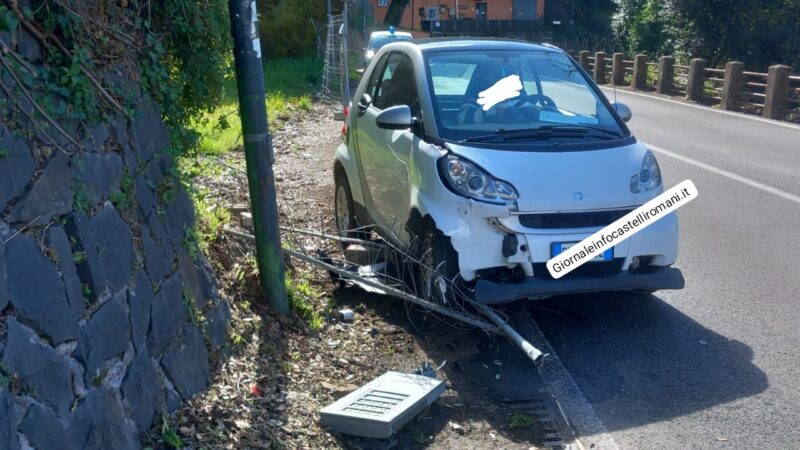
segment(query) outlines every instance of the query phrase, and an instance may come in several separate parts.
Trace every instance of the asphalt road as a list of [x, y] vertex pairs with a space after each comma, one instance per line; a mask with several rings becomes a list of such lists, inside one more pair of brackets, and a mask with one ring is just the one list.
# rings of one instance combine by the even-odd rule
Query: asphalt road
[[528, 309], [566, 369], [619, 449], [679, 448], [800, 448], [800, 203], [800, 129], [617, 90], [617, 99], [631, 107], [634, 119], [628, 124], [638, 139], [654, 147], [667, 187], [690, 178], [699, 189], [699, 197], [678, 211], [682, 231], [678, 264], [686, 279], [686, 289], [648, 295], [598, 295], [561, 297], [529, 305]]

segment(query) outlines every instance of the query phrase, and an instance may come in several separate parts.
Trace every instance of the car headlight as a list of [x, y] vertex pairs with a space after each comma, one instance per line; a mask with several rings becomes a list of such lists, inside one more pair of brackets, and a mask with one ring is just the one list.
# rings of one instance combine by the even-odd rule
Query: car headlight
[[370, 50], [366, 52], [366, 58], [368, 59], [370, 59], [374, 56], [375, 52], [376, 51]]
[[518, 195], [515, 189], [510, 183], [494, 178], [473, 163], [452, 155], [448, 155], [440, 160], [439, 166], [442, 177], [447, 185], [456, 193], [465, 197], [481, 201], [497, 204], [503, 204], [507, 201], [517, 199]]
[[652, 152], [647, 151], [643, 159], [642, 165], [639, 173], [631, 177], [630, 184], [630, 188], [631, 192], [636, 193], [643, 191], [651, 191], [661, 186], [662, 180], [659, 166], [657, 161]]

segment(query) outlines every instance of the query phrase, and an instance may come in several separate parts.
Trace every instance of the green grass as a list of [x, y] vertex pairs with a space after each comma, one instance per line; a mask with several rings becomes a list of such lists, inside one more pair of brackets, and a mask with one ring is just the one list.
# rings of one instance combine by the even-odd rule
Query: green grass
[[323, 294], [317, 290], [307, 281], [300, 278], [293, 279], [287, 277], [286, 284], [288, 301], [291, 309], [306, 323], [311, 330], [317, 330], [321, 329], [325, 322], [326, 316], [331, 313], [333, 306], [332, 302], [328, 301], [323, 307], [318, 306], [322, 300]]
[[512, 429], [522, 428], [526, 428], [534, 425], [535, 421], [534, 417], [519, 414], [515, 414], [510, 417], [509, 423], [509, 427]]
[[[315, 58], [303, 58], [301, 59], [283, 59], [269, 60], [264, 62], [265, 85], [267, 93], [267, 110], [271, 129], [274, 130], [280, 126], [280, 122], [287, 119], [291, 110], [309, 111], [312, 107], [311, 95], [320, 82], [323, 62]], [[200, 153], [207, 155], [219, 155], [242, 144], [240, 119], [238, 113], [238, 100], [235, 80], [231, 78], [225, 83], [223, 103], [213, 112], [206, 114], [202, 119], [195, 122], [192, 127], [200, 134]]]

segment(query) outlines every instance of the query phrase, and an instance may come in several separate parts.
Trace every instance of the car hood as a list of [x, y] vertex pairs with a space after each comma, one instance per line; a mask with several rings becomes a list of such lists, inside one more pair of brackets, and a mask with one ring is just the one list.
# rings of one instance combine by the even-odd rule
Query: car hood
[[518, 205], [521, 212], [569, 211], [629, 207], [637, 204], [636, 194], [630, 191], [630, 178], [639, 172], [647, 148], [639, 142], [619, 147], [581, 151], [537, 151], [501, 150], [457, 144], [448, 142], [447, 146], [452, 152], [477, 164], [494, 177], [509, 182], [516, 188], [519, 195]]

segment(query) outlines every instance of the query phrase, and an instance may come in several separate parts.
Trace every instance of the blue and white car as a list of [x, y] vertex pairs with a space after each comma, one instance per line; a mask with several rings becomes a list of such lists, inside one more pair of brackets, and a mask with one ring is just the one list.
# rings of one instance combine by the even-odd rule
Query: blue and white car
[[346, 114], [342, 145], [337, 148], [334, 166], [336, 224], [342, 234], [352, 234], [356, 228], [372, 225], [385, 239], [418, 255], [429, 269], [419, 273], [424, 295], [434, 300], [447, 300], [448, 279], [461, 284], [479, 303], [489, 304], [575, 293], [605, 291], [651, 291], [684, 287], [682, 272], [674, 267], [678, 249], [678, 220], [672, 213], [560, 279], [553, 279], [544, 265], [549, 259], [663, 192], [661, 172], [654, 154], [631, 134], [625, 123], [632, 115], [624, 104], [611, 104], [589, 77], [567, 54], [557, 48], [516, 41], [482, 39], [431, 39], [388, 44], [380, 49], [367, 67]]
[[365, 51], [364, 58], [365, 65], [369, 63], [369, 62], [381, 47], [392, 42], [401, 41], [413, 40], [413, 35], [407, 32], [395, 31], [393, 26], [387, 31], [376, 31], [371, 34]]

